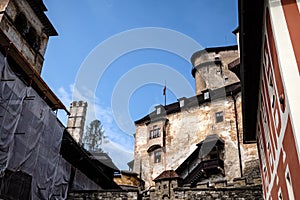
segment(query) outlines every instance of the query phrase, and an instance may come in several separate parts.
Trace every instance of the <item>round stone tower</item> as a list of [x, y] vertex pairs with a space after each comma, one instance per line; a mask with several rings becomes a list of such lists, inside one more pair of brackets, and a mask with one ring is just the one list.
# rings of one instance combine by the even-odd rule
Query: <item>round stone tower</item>
[[239, 58], [238, 52], [238, 48], [235, 44], [235, 46], [231, 46], [211, 48], [207, 48], [194, 53], [191, 58], [191, 62], [193, 65], [192, 74], [195, 79], [196, 89], [196, 95], [202, 94], [203, 91], [208, 90], [213, 90], [239, 81], [238, 77], [232, 72], [228, 68], [228, 64]]

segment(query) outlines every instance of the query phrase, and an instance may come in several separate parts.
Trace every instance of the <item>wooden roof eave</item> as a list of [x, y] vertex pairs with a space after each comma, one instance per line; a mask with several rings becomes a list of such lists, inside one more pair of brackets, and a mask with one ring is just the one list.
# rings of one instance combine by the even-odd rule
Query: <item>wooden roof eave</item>
[[33, 69], [26, 59], [13, 43], [10, 42], [10, 41], [4, 33], [0, 30], [0, 42], [2, 46], [3, 47], [7, 47], [6, 50], [6, 56], [12, 57], [19, 67], [18, 71], [19, 70], [23, 72], [22, 76], [23, 74], [27, 79], [31, 80], [33, 84], [32, 85], [33, 87], [52, 109], [52, 110], [63, 109], [69, 115], [71, 114], [70, 113], [64, 105], [50, 88], [36, 71], [37, 70]]

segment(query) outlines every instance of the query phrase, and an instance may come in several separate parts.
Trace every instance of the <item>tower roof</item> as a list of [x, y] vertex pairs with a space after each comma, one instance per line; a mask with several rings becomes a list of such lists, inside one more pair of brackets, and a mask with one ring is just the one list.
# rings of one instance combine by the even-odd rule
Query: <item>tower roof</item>
[[49, 20], [47, 16], [46, 16], [44, 12], [48, 10], [47, 9], [42, 0], [27, 0], [28, 3], [37, 16], [44, 26], [44, 32], [49, 36], [57, 36], [58, 34], [57, 32], [50, 21]]
[[190, 59], [192, 64], [193, 64], [194, 67], [195, 59], [198, 57], [206, 53], [213, 52], [217, 52], [217, 53], [221, 51], [237, 50], [238, 48], [238, 46], [236, 45], [232, 45], [228, 46], [214, 47], [212, 47], [206, 48], [198, 51], [193, 54]]
[[240, 83], [233, 83], [235, 84], [228, 85], [225, 87], [213, 90], [208, 90], [209, 94], [209, 98], [205, 99], [204, 94], [197, 95], [189, 98], [185, 98], [185, 103], [184, 107], [180, 107], [180, 106], [179, 102], [175, 102], [162, 107], [164, 108], [164, 110], [161, 114], [157, 115], [155, 110], [142, 118], [135, 121], [135, 124], [146, 123], [166, 119], [166, 116], [173, 113], [177, 113], [187, 108], [199, 106], [203, 104], [211, 101], [211, 99], [217, 99], [224, 96], [224, 95], [228, 96], [232, 94], [235, 94], [241, 91], [241, 88]]

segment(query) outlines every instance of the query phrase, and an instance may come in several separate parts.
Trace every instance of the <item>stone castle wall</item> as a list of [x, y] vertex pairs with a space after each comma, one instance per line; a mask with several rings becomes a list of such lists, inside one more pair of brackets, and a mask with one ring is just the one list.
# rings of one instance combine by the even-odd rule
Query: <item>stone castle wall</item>
[[193, 74], [195, 79], [196, 94], [200, 94], [203, 93], [203, 90], [210, 89], [214, 89], [218, 88], [235, 83], [239, 82], [238, 77], [232, 72], [228, 68], [228, 64], [237, 59], [239, 55], [237, 50], [224, 50], [217, 53], [215, 52], [207, 52], [203, 49], [201, 53], [197, 52], [194, 54], [196, 55], [192, 61], [194, 68]]
[[[138, 191], [137, 189], [126, 190], [104, 191], [74, 191], [70, 193], [67, 199], [72, 200], [86, 200], [84, 199], [97, 200], [101, 199], [104, 200], [153, 200], [159, 199], [174, 200], [190, 200], [203, 199], [207, 200], [220, 199], [229, 200], [227, 199], [248, 200], [256, 200], [263, 199], [262, 186], [260, 177], [251, 179], [241, 178], [234, 179], [232, 183], [228, 183], [226, 180], [215, 182], [208, 182], [198, 183], [196, 188], [192, 188], [188, 186], [178, 187], [177, 181], [173, 180], [169, 182], [165, 180], [160, 183], [156, 184], [155, 188], [147, 192]], [[162, 187], [166, 184], [171, 187]]]
[[[235, 118], [234, 103], [231, 97], [224, 98], [215, 101], [203, 104], [198, 107], [191, 108], [167, 115], [168, 121], [166, 128], [166, 133], [165, 146], [162, 153], [161, 162], [157, 163], [154, 163], [154, 157], [153, 153], [148, 153], [147, 151], [149, 147], [156, 143], [162, 146], [164, 138], [160, 137], [150, 140], [148, 127], [154, 125], [154, 124], [158, 126], [162, 124], [160, 121], [148, 124], [143, 123], [136, 126], [135, 158], [134, 171], [139, 174], [142, 168], [142, 178], [146, 183], [146, 188], [154, 185], [153, 179], [155, 179], [159, 174], [165, 170], [176, 169], [196, 148], [196, 144], [205, 139], [206, 136], [212, 134], [216, 134], [225, 141], [225, 149], [224, 153], [225, 167], [225, 176], [230, 180], [240, 176], [239, 167], [236, 127]], [[241, 153], [242, 157], [242, 166], [245, 167], [245, 162], [258, 158], [257, 152], [255, 144], [242, 144], [242, 128], [241, 101], [240, 93], [237, 96], [237, 108], [239, 129]], [[223, 110], [224, 118], [223, 122], [216, 123], [215, 113]]]
[[88, 199], [91, 200], [139, 200], [139, 191], [137, 190], [130, 190], [116, 191], [118, 190], [112, 191], [106, 190], [104, 191], [74, 191], [70, 193], [67, 199], [70, 200], [84, 200]]
[[220, 199], [228, 200], [229, 199], [250, 200], [254, 200], [263, 199], [261, 187], [261, 185], [255, 185], [253, 186], [244, 187], [232, 188], [217, 188], [197, 189], [199, 188], [193, 189], [186, 189], [182, 188], [182, 189], [175, 190], [175, 195], [173, 199], [176, 200], [190, 200], [203, 199], [207, 200]]
[[[251, 177], [245, 178], [236, 178], [230, 183], [225, 179], [217, 181], [206, 181], [198, 183], [196, 187], [191, 188], [189, 185], [185, 185], [182, 187], [178, 187], [176, 180], [171, 180], [168, 184], [168, 180], [166, 180], [156, 183], [156, 187], [147, 193], [143, 195], [143, 200], [163, 199], [174, 200], [186, 200], [203, 199], [207, 200], [212, 199], [241, 199], [246, 200], [259, 199], [263, 199], [262, 186], [260, 177]], [[168, 186], [163, 188], [163, 185]]]

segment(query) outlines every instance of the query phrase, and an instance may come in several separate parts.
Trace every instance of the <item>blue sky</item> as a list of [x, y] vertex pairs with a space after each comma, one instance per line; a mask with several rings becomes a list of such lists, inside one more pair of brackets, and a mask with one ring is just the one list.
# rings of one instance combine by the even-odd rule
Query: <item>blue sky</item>
[[[236, 44], [236, 39], [232, 32], [237, 26], [237, 0], [192, 0], [188, 1], [178, 0], [125, 0], [87, 0], [83, 1], [75, 0], [43, 0], [48, 9], [47, 15], [59, 33], [58, 37], [51, 37], [47, 48], [42, 76], [53, 91], [57, 94], [68, 108], [72, 99], [82, 99], [90, 102], [88, 121], [98, 118], [103, 124], [109, 143], [103, 144], [105, 149], [119, 168], [126, 169], [126, 163], [133, 158], [134, 140], [132, 135], [134, 131], [133, 121], [146, 115], [158, 104], [163, 104], [164, 100], [162, 93], [163, 85], [167, 83], [167, 103], [175, 102], [180, 97], [194, 95], [194, 80], [191, 74], [191, 66], [189, 59], [193, 52], [202, 48]], [[61, 122], [66, 123], [65, 113], [60, 112]]]

